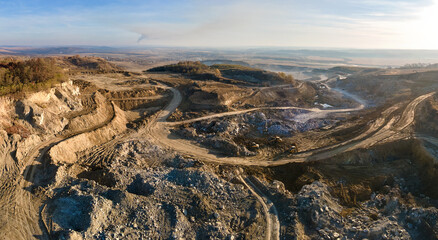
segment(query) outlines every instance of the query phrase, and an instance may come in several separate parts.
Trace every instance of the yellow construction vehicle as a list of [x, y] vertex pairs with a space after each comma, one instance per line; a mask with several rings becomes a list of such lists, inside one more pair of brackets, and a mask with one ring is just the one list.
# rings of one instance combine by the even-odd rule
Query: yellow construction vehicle
[[290, 154], [298, 153], [298, 149], [296, 144], [294, 143], [292, 143], [291, 146], [288, 151]]
[[270, 144], [277, 144], [283, 142], [283, 140], [278, 136], [274, 136], [270, 138], [269, 141]]
[[254, 149], [259, 149], [260, 147], [260, 145], [254, 142], [251, 143], [251, 148]]

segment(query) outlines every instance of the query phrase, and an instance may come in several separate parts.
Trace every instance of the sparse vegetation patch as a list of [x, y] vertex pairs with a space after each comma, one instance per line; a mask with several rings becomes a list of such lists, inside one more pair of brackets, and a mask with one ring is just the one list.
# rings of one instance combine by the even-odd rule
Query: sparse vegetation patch
[[64, 81], [65, 77], [61, 69], [56, 64], [55, 60], [51, 58], [35, 58], [23, 61], [17, 60], [10, 61], [6, 60], [0, 60], [0, 95], [2, 95], [24, 91], [32, 91], [41, 90], [52, 86], [57, 83]]

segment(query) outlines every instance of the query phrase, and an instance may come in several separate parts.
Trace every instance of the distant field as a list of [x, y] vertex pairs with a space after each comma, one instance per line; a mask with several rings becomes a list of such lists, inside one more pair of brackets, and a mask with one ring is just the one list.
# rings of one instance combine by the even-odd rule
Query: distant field
[[277, 64], [307, 67], [326, 68], [342, 65], [353, 65], [371, 67], [398, 67], [406, 64], [419, 63], [438, 63], [438, 50], [366, 50], [344, 49], [322, 49], [258, 48], [225, 49], [177, 48], [149, 48], [145, 47], [133, 48], [89, 47], [50, 47], [40, 48], [9, 46], [0, 46], [0, 55], [73, 55], [77, 54], [89, 56], [96, 56], [103, 57], [110, 61], [121, 62], [129, 62], [130, 64], [123, 64], [129, 69], [134, 67], [137, 71], [143, 66], [149, 68], [173, 62], [184, 61], [188, 60], [193, 61], [200, 61], [216, 59], [241, 61], [251, 65], [258, 64]]

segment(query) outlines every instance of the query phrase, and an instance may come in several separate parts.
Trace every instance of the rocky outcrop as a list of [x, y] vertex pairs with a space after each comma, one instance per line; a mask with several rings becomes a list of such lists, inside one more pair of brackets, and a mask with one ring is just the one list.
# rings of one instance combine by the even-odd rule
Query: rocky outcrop
[[60, 86], [50, 89], [49, 91], [38, 92], [33, 94], [21, 101], [21, 105], [16, 108], [17, 114], [30, 123], [35, 128], [39, 128], [44, 129], [45, 134], [49, 133], [54, 134], [63, 130], [68, 123], [68, 119], [64, 117], [64, 116], [73, 111], [78, 111], [82, 109], [82, 104], [80, 98], [78, 97], [80, 93], [79, 88], [71, 82], [62, 83]]
[[28, 154], [39, 144], [46, 139], [63, 130], [69, 121], [63, 116], [73, 111], [78, 111], [82, 109], [82, 105], [80, 99], [80, 93], [79, 88], [70, 81], [59, 85], [46, 91], [33, 93], [20, 100], [16, 100], [2, 101], [3, 107], [7, 106], [8, 111], [1, 115], [0, 120], [6, 120], [0, 126], [0, 177], [4, 173], [15, 174], [13, 169], [17, 170], [24, 164], [23, 161]]
[[369, 201], [362, 202], [358, 208], [347, 208], [340, 205], [336, 199], [331, 195], [330, 190], [326, 184], [317, 181], [309, 185], [304, 186], [301, 191], [297, 194], [297, 209], [299, 220], [303, 223], [306, 228], [306, 233], [313, 239], [319, 238], [326, 239], [366, 239], [436, 239], [438, 226], [438, 211], [435, 207], [422, 208], [403, 203], [402, 191], [397, 187], [391, 188], [387, 186], [387, 193], [373, 193]]
[[[114, 160], [107, 168], [117, 185], [110, 188], [106, 186], [98, 184], [99, 180], [77, 179], [70, 181], [61, 181], [57, 188], [48, 192], [51, 196], [47, 204], [46, 211], [42, 214], [45, 221], [53, 223], [52, 238], [64, 238], [80, 237], [84, 239], [162, 239], [258, 239], [265, 234], [265, 219], [262, 213], [262, 208], [257, 201], [243, 185], [232, 183], [223, 179], [198, 162], [180, 157], [173, 157], [167, 167], [158, 167], [142, 168], [135, 165], [128, 166], [125, 161]], [[145, 149], [149, 152], [155, 150], [161, 154], [164, 150], [152, 145], [144, 140], [126, 143], [119, 146], [121, 155], [115, 157], [125, 159], [126, 151], [130, 152], [131, 157], [130, 162], [142, 155], [135, 156], [135, 149]], [[164, 153], [166, 159], [170, 153]], [[66, 165], [59, 169], [67, 169]]]

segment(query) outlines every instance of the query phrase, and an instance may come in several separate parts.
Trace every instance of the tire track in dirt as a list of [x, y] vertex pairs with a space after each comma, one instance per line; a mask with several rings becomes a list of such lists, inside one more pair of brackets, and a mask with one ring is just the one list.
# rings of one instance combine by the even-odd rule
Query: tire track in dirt
[[31, 194], [29, 188], [34, 180], [37, 165], [33, 164], [41, 161], [44, 156], [50, 148], [68, 139], [83, 133], [92, 131], [107, 125], [114, 117], [114, 105], [111, 104], [113, 110], [111, 116], [95, 126], [73, 132], [63, 136], [55, 136], [39, 144], [31, 149], [22, 161], [23, 162], [22, 167], [18, 170], [16, 179], [14, 184], [0, 192], [2, 209], [5, 214], [3, 217], [7, 220], [7, 224], [0, 229], [1, 237], [13, 239], [29, 239], [33, 236], [47, 234], [48, 230], [46, 229], [41, 229], [39, 215], [40, 211], [37, 209], [41, 202]]
[[[236, 175], [237, 173], [238, 178], [244, 185], [254, 196], [262, 206], [265, 217], [266, 226], [265, 239], [269, 240], [273, 239], [275, 240], [279, 240], [280, 236], [280, 230], [278, 217], [278, 213], [275, 207], [271, 201], [264, 195], [261, 192], [251, 181], [249, 178], [243, 178], [241, 174], [241, 170], [236, 170]], [[272, 213], [270, 211], [268, 205], [270, 205], [274, 209]], [[264, 199], [266, 199], [267, 205]]]
[[[174, 88], [161, 84], [158, 86], [171, 90], [173, 94], [173, 98], [166, 108], [158, 113], [152, 118], [143, 131], [146, 136], [157, 144], [162, 146], [166, 146], [178, 152], [193, 158], [209, 162], [222, 163], [237, 165], [258, 166], [276, 166], [294, 162], [316, 161], [328, 158], [344, 152], [373, 145], [384, 140], [393, 135], [394, 130], [401, 130], [412, 124], [416, 106], [421, 102], [436, 93], [435, 92], [429, 93], [418, 97], [409, 103], [399, 120], [394, 119], [387, 122], [386, 126], [382, 127], [385, 121], [398, 107], [398, 105], [393, 106], [384, 111], [385, 114], [380, 118], [364, 133], [350, 140], [335, 145], [296, 154], [294, 156], [275, 161], [258, 156], [241, 158], [239, 157], [218, 157], [216, 152], [194, 144], [190, 141], [178, 137], [170, 133], [169, 127], [172, 126], [208, 119], [239, 114], [251, 111], [261, 110], [263, 108], [258, 108], [215, 114], [194, 119], [170, 123], [165, 121], [176, 109], [182, 101], [181, 93]], [[326, 110], [316, 109], [304, 109], [311, 111], [324, 111], [332, 113], [337, 112], [348, 112], [362, 110], [364, 106], [362, 103], [360, 106], [355, 108]], [[298, 109], [295, 107], [272, 107], [271, 109]], [[392, 130], [395, 123], [396, 129]]]

